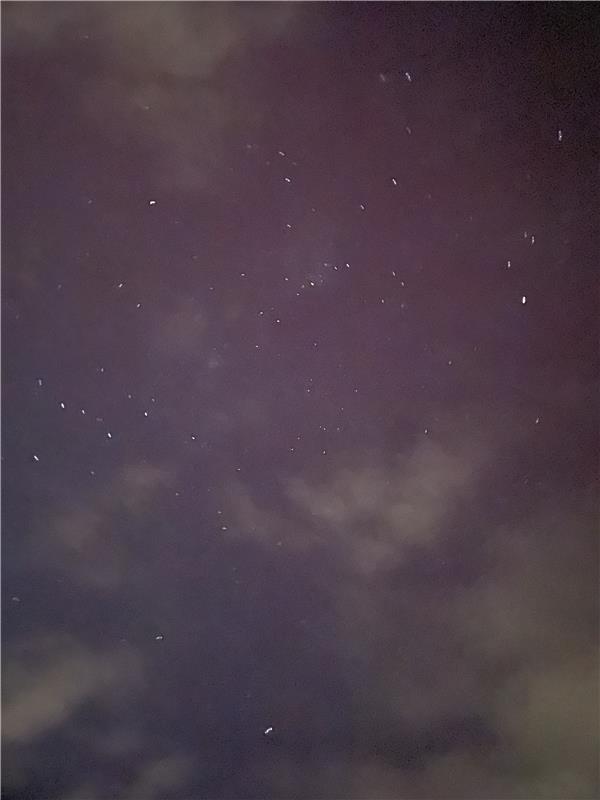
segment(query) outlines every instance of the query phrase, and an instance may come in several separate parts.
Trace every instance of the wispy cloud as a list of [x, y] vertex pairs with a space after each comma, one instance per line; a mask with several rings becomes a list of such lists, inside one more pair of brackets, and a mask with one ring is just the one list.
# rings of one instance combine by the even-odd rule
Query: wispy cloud
[[60, 505], [51, 513], [50, 522], [39, 523], [49, 535], [31, 540], [32, 556], [37, 562], [52, 566], [61, 572], [69, 570], [70, 578], [101, 589], [114, 589], [124, 580], [132, 561], [136, 559], [137, 543], [123, 520], [134, 522], [148, 516], [161, 493], [174, 482], [176, 472], [166, 467], [158, 467], [144, 462], [121, 467], [106, 483], [102, 483], [87, 496]]
[[4, 688], [6, 701], [3, 710], [3, 736], [6, 743], [26, 743], [64, 724], [85, 703], [93, 702], [101, 704], [114, 687], [136, 684], [140, 675], [140, 663], [131, 649], [92, 650], [69, 637], [49, 635], [45, 637], [25, 640], [12, 646], [5, 655], [4, 670]]
[[[221, 68], [249, 48], [275, 40], [282, 34], [295, 14], [294, 4], [270, 4], [245, 9], [238, 4], [152, 3], [140, 14], [138, 8], [127, 3], [99, 4], [71, 4], [51, 9], [24, 3], [8, 9], [4, 19], [3, 42], [7, 54], [42, 48], [48, 49], [85, 47], [89, 53], [92, 69], [80, 78], [81, 109], [115, 144], [130, 139], [149, 156], [148, 167], [156, 182], [168, 189], [195, 189], [205, 185], [221, 161], [223, 136], [232, 125], [238, 124], [246, 112], [245, 97], [220, 75]], [[256, 106], [245, 121], [246, 128], [260, 122], [261, 113]]]

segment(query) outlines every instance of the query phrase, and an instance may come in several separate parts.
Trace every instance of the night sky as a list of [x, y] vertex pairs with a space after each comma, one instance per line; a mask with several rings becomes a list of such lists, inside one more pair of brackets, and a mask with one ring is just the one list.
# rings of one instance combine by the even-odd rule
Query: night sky
[[3, 795], [4, 800], [538, 800], [595, 800], [600, 794], [598, 762], [598, 119], [599, 7], [593, 3], [477, 4], [231, 4], [125, 3], [2, 3]]

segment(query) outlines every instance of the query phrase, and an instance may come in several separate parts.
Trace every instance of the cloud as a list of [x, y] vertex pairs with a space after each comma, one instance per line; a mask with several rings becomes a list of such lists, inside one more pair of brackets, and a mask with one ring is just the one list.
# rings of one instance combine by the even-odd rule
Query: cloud
[[65, 724], [85, 702], [102, 702], [114, 688], [136, 683], [140, 676], [140, 665], [131, 650], [116, 649], [103, 651], [92, 650], [70, 638], [56, 635], [26, 640], [10, 647], [5, 655], [4, 678], [3, 736], [6, 743], [25, 744]]
[[599, 691], [598, 686], [599, 667], [597, 649], [590, 647], [591, 652], [585, 656], [576, 657], [566, 651], [562, 659], [551, 661], [532, 670], [524, 667], [509, 678], [506, 685], [497, 697], [494, 711], [496, 724], [519, 761], [514, 765], [522, 786], [541, 797], [592, 797], [598, 788]]
[[143, 767], [126, 792], [125, 798], [132, 800], [160, 798], [164, 798], [166, 793], [172, 796], [173, 791], [182, 787], [193, 773], [195, 761], [189, 756], [173, 755], [150, 761]]
[[164, 75], [203, 78], [210, 76], [224, 59], [237, 48], [268, 40], [284, 31], [294, 12], [282, 4], [270, 8], [247, 10], [225, 4], [210, 6], [187, 6], [183, 4], [158, 4], [148, 7], [142, 15], [137, 7], [127, 3], [105, 8], [98, 6], [78, 6], [34, 7], [26, 5], [9, 8], [6, 15], [5, 44], [9, 51], [37, 48], [63, 48], [75, 39], [87, 42], [90, 49], [99, 46], [118, 68], [133, 76]]
[[[340, 636], [338, 653], [347, 648], [362, 677], [354, 694], [365, 718], [363, 733], [365, 741], [375, 737], [368, 721], [373, 718], [390, 743], [379, 747], [379, 756], [358, 769], [356, 796], [390, 797], [404, 785], [409, 797], [438, 798], [586, 798], [596, 797], [600, 783], [597, 753], [600, 728], [597, 583], [598, 570], [595, 514], [585, 498], [571, 499], [572, 511], [550, 509], [546, 503], [510, 527], [481, 533], [488, 542], [477, 580], [467, 586], [453, 580], [447, 571], [441, 585], [411, 578], [411, 563], [395, 573], [395, 585], [348, 585], [339, 605], [346, 641]], [[414, 736], [427, 731], [430, 747], [421, 754], [422, 770], [414, 775], [393, 763], [394, 737], [403, 731]], [[448, 733], [454, 721], [460, 730], [475, 732], [472, 744]]]
[[[189, 797], [184, 788], [197, 767], [194, 758], [186, 755], [171, 755], [148, 760], [137, 772], [133, 777], [119, 784], [118, 797], [123, 800], [163, 800], [167, 797], [174, 798]], [[90, 779], [65, 795], [65, 800], [104, 800], [108, 796], [115, 796], [115, 786], [106, 781], [106, 777], [95, 780]]]
[[588, 800], [598, 795], [599, 673], [597, 638], [598, 546], [595, 509], [585, 496], [565, 498], [554, 508], [543, 495], [498, 527], [490, 528], [483, 513], [475, 547], [452, 520], [460, 519], [464, 504], [477, 500], [479, 481], [498, 453], [504, 457], [509, 446], [504, 437], [497, 450], [464, 436], [451, 442], [425, 441], [387, 465], [378, 456], [355, 453], [308, 481], [302, 474], [282, 482], [289, 505], [263, 508], [247, 485], [231, 484], [228, 490], [235, 522], [230, 535], [246, 536], [263, 548], [281, 548], [280, 553], [320, 555], [317, 560], [298, 560], [317, 567], [310, 577], [334, 619], [330, 637], [321, 645], [331, 656], [342, 691], [352, 695], [352, 729], [361, 749], [350, 761], [322, 746], [322, 757], [307, 766], [285, 757], [271, 767], [260, 764], [265, 782], [284, 795], [304, 776], [312, 797], [392, 798], [405, 797], [439, 800], [466, 798], [552, 800], [564, 797]]
[[598, 633], [599, 613], [597, 599], [598, 569], [597, 514], [585, 496], [555, 510], [546, 506], [513, 528], [498, 530], [489, 545], [490, 568], [456, 603], [457, 636], [462, 634], [471, 659], [488, 675], [494, 669], [496, 686], [488, 695], [490, 721], [517, 762], [513, 766], [524, 795], [538, 797], [592, 797], [600, 785], [598, 751], [600, 712]]
[[68, 570], [70, 578], [101, 589], [114, 589], [124, 580], [135, 553], [135, 533], [130, 530], [132, 521], [143, 519], [149, 514], [161, 492], [173, 484], [175, 472], [169, 468], [140, 463], [121, 467], [108, 484], [102, 485], [85, 500], [79, 499], [55, 510], [49, 523], [44, 522], [44, 528], [49, 530], [51, 535], [32, 541], [36, 558], [48, 565], [53, 564], [62, 571]]
[[58, 50], [65, 54], [74, 48], [87, 50], [88, 68], [77, 77], [82, 111], [108, 139], [118, 146], [129, 140], [147, 154], [149, 173], [166, 189], [195, 189], [205, 187], [221, 162], [224, 136], [231, 127], [243, 122], [247, 130], [260, 123], [260, 96], [251, 104], [229, 74], [225, 81], [220, 71], [225, 65], [280, 37], [296, 12], [292, 4], [270, 4], [246, 9], [238, 4], [152, 3], [141, 14], [139, 7], [127, 3], [35, 6], [17, 3], [5, 13], [3, 41], [7, 53]]
[[[162, 798], [180, 789], [193, 774], [194, 760], [185, 753], [169, 753], [149, 759], [139, 765], [139, 755], [149, 743], [148, 733], [138, 715], [127, 723], [131, 708], [147, 691], [145, 668], [141, 653], [130, 645], [105, 648], [91, 647], [68, 635], [56, 633], [22, 639], [5, 648], [3, 668], [3, 745], [6, 750], [7, 766], [3, 774], [5, 790], [18, 791], [33, 785], [31, 781], [48, 779], [48, 772], [40, 771], [36, 760], [52, 752], [52, 739], [67, 734], [69, 739], [78, 738], [74, 750], [83, 750], [96, 766], [90, 769], [85, 782], [73, 790], [66, 788], [62, 796], [80, 800], [100, 800], [117, 789], [121, 798], [132, 800]], [[81, 775], [76, 772], [72, 779], [80, 781]], [[124, 759], [132, 763], [124, 769]]]
[[284, 546], [292, 551], [329, 550], [353, 572], [368, 577], [395, 568], [417, 549], [430, 548], [445, 537], [445, 524], [475, 490], [480, 469], [488, 457], [488, 452], [480, 440], [458, 445], [425, 441], [409, 452], [398, 454], [392, 463], [385, 463], [375, 454], [351, 452], [346, 454], [343, 461], [321, 469], [321, 480], [308, 480], [301, 474], [281, 480], [286, 505], [278, 509], [262, 507], [253, 495], [250, 486], [237, 481], [229, 481], [223, 492], [240, 535], [249, 537], [267, 546]]
[[304, 513], [308, 521], [327, 526], [329, 535], [356, 569], [368, 575], [399, 563], [413, 547], [431, 547], [445, 532], [440, 523], [449, 517], [470, 489], [482, 457], [482, 450], [446, 447], [426, 440], [407, 455], [399, 455], [392, 466], [355, 463], [337, 470], [319, 486], [309, 483], [302, 477], [293, 478], [288, 485], [288, 495]]
[[543, 664], [566, 653], [586, 653], [597, 632], [598, 608], [595, 595], [591, 590], [598, 577], [597, 559], [593, 557], [598, 551], [595, 512], [588, 501], [584, 498], [572, 502], [572, 508], [553, 509], [549, 507], [533, 510], [529, 516], [509, 526], [501, 527], [489, 538], [485, 551], [488, 567], [470, 589], [462, 595], [459, 610], [463, 629], [486, 658], [508, 661], [515, 658], [522, 658], [532, 665]]

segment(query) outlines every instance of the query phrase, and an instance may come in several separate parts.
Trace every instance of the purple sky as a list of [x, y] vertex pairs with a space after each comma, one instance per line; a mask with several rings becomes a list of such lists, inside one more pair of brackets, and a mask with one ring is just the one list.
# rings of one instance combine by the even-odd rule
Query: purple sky
[[599, 58], [600, 15], [595, 4], [93, 3], [2, 3], [3, 355], [3, 799], [8, 800], [401, 800], [592, 800], [598, 797], [598, 247], [598, 117], [593, 72]]

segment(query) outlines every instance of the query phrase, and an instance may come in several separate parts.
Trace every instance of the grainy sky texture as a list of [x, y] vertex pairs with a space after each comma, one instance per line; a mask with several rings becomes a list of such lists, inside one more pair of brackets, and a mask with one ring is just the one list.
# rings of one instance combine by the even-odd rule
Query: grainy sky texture
[[593, 800], [598, 797], [598, 362], [597, 358], [598, 110], [594, 73], [600, 57], [597, 4], [323, 4], [77, 3], [2, 3], [3, 659], [3, 799], [8, 800], [458, 800]]

